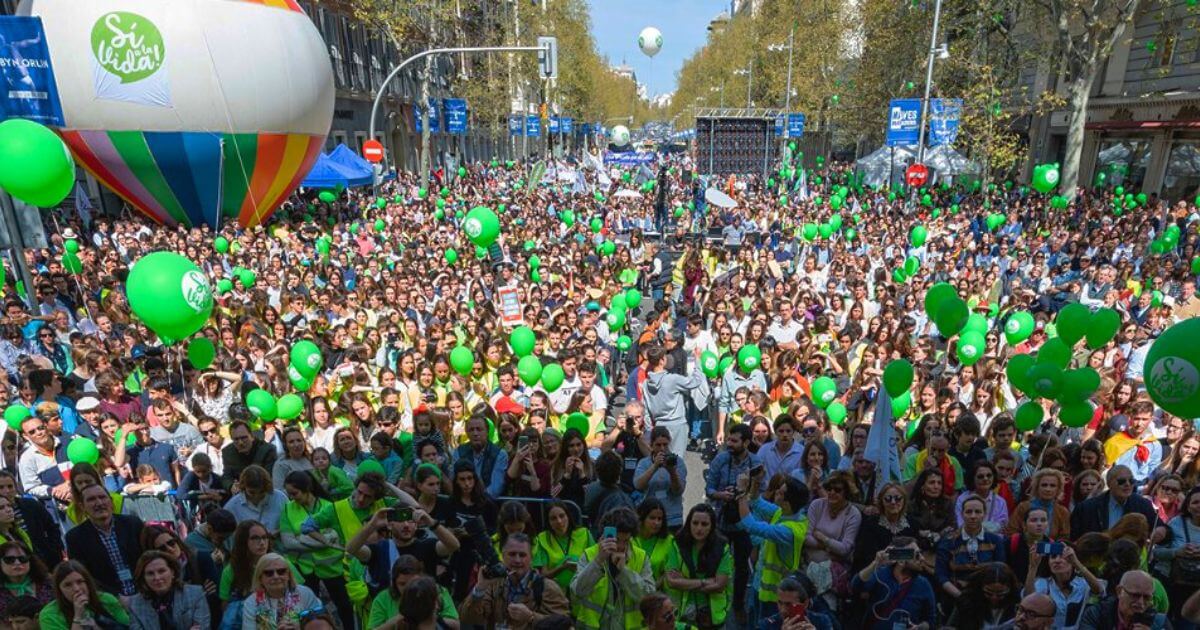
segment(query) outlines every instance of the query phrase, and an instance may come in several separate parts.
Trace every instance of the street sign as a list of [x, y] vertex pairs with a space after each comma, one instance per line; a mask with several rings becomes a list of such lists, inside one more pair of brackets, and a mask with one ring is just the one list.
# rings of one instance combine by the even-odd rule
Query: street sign
[[889, 107], [888, 124], [886, 142], [887, 146], [908, 145], [918, 144], [921, 124], [921, 99], [893, 99]]
[[918, 163], [914, 163], [905, 171], [905, 178], [908, 185], [913, 188], [924, 186], [928, 179], [929, 173], [928, 169], [924, 164]]
[[368, 162], [375, 163], [380, 163], [384, 157], [384, 146], [378, 141], [370, 139], [364, 142], [362, 149], [363, 156]]
[[799, 138], [803, 136], [806, 119], [805, 114], [801, 113], [789, 113], [787, 116], [787, 134], [789, 138]]
[[556, 37], [538, 37], [538, 50], [539, 73], [542, 79], [556, 79], [558, 75], [557, 42]]

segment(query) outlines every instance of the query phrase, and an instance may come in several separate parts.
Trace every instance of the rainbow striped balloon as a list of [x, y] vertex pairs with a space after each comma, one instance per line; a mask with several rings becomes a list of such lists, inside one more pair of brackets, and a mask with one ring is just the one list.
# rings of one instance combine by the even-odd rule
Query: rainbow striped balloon
[[59, 131], [81, 165], [132, 206], [163, 225], [218, 225], [233, 221], [246, 228], [261, 224], [292, 193], [317, 159], [332, 122], [334, 90], [328, 50], [310, 19], [294, 0], [194, 0], [183, 3], [165, 3], [160, 0], [25, 0], [20, 12], [42, 17], [63, 104], [65, 127]]

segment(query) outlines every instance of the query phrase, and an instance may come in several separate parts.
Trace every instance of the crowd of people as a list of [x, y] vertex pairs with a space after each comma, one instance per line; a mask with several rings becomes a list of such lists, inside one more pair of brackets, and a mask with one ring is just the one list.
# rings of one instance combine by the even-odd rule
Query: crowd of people
[[[659, 178], [550, 163], [548, 182], [530, 180], [531, 164], [481, 162], [422, 183], [410, 172], [376, 191], [347, 191], [330, 203], [305, 190], [258, 229], [163, 228], [134, 217], [54, 215], [48, 250], [26, 250], [34, 284], [18, 287], [10, 264], [0, 331], [1, 407], [27, 409], [0, 427], [0, 623], [11, 628], [489, 629], [760, 628], [1187, 628], [1200, 618], [1200, 426], [1157, 409], [1147, 396], [1142, 366], [1151, 343], [1167, 326], [1200, 313], [1195, 281], [1197, 207], [1150, 198], [1139, 208], [1114, 213], [1111, 189], [1082, 190], [1065, 210], [1021, 186], [932, 186], [923, 205], [919, 193], [864, 187], [844, 164], [811, 164], [801, 189], [793, 176], [721, 181], [735, 207], [708, 205], [686, 157], [665, 158]], [[1116, 339], [1095, 350], [1076, 345], [1071, 361], [1101, 374], [1087, 426], [1066, 427], [1051, 400], [1038, 427], [1020, 431], [1013, 414], [1029, 398], [1008, 380], [1007, 359], [1053, 339], [1055, 313], [1072, 303], [1117, 309], [1122, 323]], [[200, 332], [217, 350], [209, 365], [193, 365], [184, 339], [167, 345], [131, 313], [124, 285], [134, 261], [160, 249], [185, 254], [219, 287], [213, 316]], [[928, 287], [948, 281], [988, 324], [982, 357], [966, 366], [920, 305]], [[547, 385], [521, 368], [509, 336], [518, 323], [536, 333], [531, 357], [561, 367], [562, 384]], [[503, 228], [497, 246], [476, 251], [461, 226], [464, 211], [483, 204], [497, 211]], [[295, 419], [263, 419], [245, 400], [256, 389], [302, 395], [303, 409]], [[289, 351], [300, 339], [316, 343], [325, 366], [302, 392], [289, 377]], [[897, 358], [914, 366], [910, 405], [894, 409], [882, 386], [883, 367]], [[1015, 347], [1002, 334], [1011, 313], [1032, 312], [1036, 328]], [[812, 395], [820, 377], [832, 377], [843, 414]], [[687, 500], [688, 467], [704, 466], [702, 500]], [[85, 438], [99, 447], [93, 464], [72, 456], [70, 444]], [[1167, 251], [1149, 248], [1171, 224], [1184, 235]], [[83, 270], [74, 274], [59, 261], [76, 243]], [[811, 235], [803, 226], [834, 219], [842, 227]], [[449, 355], [463, 346], [474, 362], [464, 370]], [[892, 452], [882, 459], [870, 444], [876, 430]], [[929, 240], [914, 246], [909, 232], [926, 226]], [[738, 360], [747, 345], [759, 348], [755, 361]]]

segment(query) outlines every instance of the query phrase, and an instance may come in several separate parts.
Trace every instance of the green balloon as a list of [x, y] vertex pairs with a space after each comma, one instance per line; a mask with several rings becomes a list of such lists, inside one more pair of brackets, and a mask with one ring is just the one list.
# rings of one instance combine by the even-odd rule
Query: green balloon
[[304, 379], [311, 381], [320, 371], [323, 365], [323, 359], [319, 347], [313, 342], [305, 338], [296, 342], [290, 350], [290, 363]]
[[564, 372], [560, 364], [556, 363], [552, 363], [542, 368], [541, 381], [543, 387], [548, 393], [552, 393], [560, 388], [565, 378]]
[[892, 408], [893, 416], [898, 417], [902, 417], [906, 414], [910, 407], [912, 402], [911, 391], [906, 391], [901, 396], [891, 399], [890, 403]]
[[334, 202], [337, 197], [333, 192], [329, 191], [321, 191], [318, 195], [318, 199], [322, 202], [329, 204]]
[[897, 283], [904, 283], [908, 278], [907, 274], [903, 268], [898, 268], [893, 270], [893, 280]]
[[910, 390], [914, 376], [913, 366], [909, 361], [902, 359], [897, 359], [888, 363], [883, 373], [882, 377], [885, 390], [890, 397], [895, 398]]
[[381, 218], [375, 221], [373, 226], [376, 232], [383, 232], [386, 227], [386, 222]]
[[1021, 431], [1030, 431], [1034, 430], [1040, 426], [1044, 418], [1044, 412], [1040, 404], [1033, 401], [1029, 401], [1019, 406], [1014, 416], [1014, 419], [1017, 429]]
[[287, 367], [287, 372], [289, 380], [296, 390], [302, 392], [307, 392], [312, 386], [312, 380], [303, 376], [292, 364]]
[[529, 355], [533, 352], [536, 342], [536, 336], [533, 330], [526, 326], [518, 326], [510, 334], [509, 342], [515, 355], [519, 357], [524, 357]]
[[387, 477], [381, 463], [378, 461], [371, 458], [360, 463], [357, 468], [357, 476], [361, 478], [364, 474], [373, 473]]
[[905, 259], [904, 268], [905, 273], [908, 277], [916, 274], [920, 267], [920, 262], [918, 258], [914, 256], [910, 256]]
[[253, 416], [258, 419], [267, 422], [272, 421], [278, 417], [277, 403], [274, 397], [267, 391], [263, 389], [254, 389], [247, 394], [246, 399], [246, 403], [247, 407]]
[[928, 231], [926, 227], [922, 225], [917, 225], [910, 231], [910, 243], [915, 248], [919, 248], [926, 243], [928, 235]]
[[565, 226], [569, 227], [573, 227], [576, 219], [575, 214], [572, 210], [568, 209], [563, 211], [560, 215], [560, 219]]
[[1080, 428], [1087, 425], [1092, 419], [1094, 414], [1094, 408], [1088, 401], [1079, 401], [1077, 402], [1065, 402], [1061, 404], [1059, 411], [1059, 420], [1066, 426], [1073, 428]]
[[963, 333], [973, 331], [985, 336], [988, 331], [989, 325], [985, 316], [979, 313], [971, 313], [968, 318], [966, 323], [963, 328]]
[[450, 191], [448, 187], [443, 186], [439, 192], [440, 196], [443, 198], [449, 197]]
[[973, 365], [983, 356], [985, 348], [985, 338], [983, 333], [972, 330], [962, 332], [957, 343], [957, 356], [960, 362], [965, 366]]
[[541, 362], [536, 356], [528, 355], [523, 357], [518, 361], [517, 368], [518, 376], [525, 385], [531, 387], [535, 385], [541, 377], [543, 369]]
[[64, 269], [71, 274], [76, 275], [82, 272], [83, 268], [82, 261], [76, 254], [70, 253], [66, 253], [62, 256], [61, 263]]
[[1200, 345], [1196, 342], [1200, 337], [1200, 318], [1193, 317], [1175, 324], [1162, 333], [1151, 346], [1144, 362], [1144, 382], [1153, 401], [1164, 410], [1181, 418], [1190, 419], [1200, 417]]
[[1063, 370], [1056, 365], [1051, 363], [1037, 363], [1028, 371], [1027, 378], [1033, 390], [1038, 396], [1048, 399], [1057, 398], [1063, 386]]
[[1015, 346], [1028, 338], [1034, 330], [1035, 326], [1035, 322], [1033, 317], [1028, 311], [1017, 311], [1010, 316], [1004, 328], [1005, 339], [1010, 346]]
[[741, 347], [737, 354], [737, 362], [740, 369], [744, 372], [748, 374], [759, 368], [761, 364], [762, 355], [761, 350], [757, 344], [748, 344]]
[[622, 328], [626, 322], [626, 316], [624, 310], [610, 310], [607, 314], [605, 320], [610, 331], [616, 331]]
[[21, 422], [33, 415], [29, 408], [21, 404], [14, 404], [9, 406], [5, 409], [4, 416], [5, 421], [9, 428], [19, 434]]
[[610, 240], [606, 240], [601, 244], [600, 249], [601, 253], [606, 256], [610, 256], [614, 254], [616, 249], [616, 246], [614, 242]]
[[488, 256], [488, 250], [479, 246], [475, 246], [475, 255], [477, 259], [482, 260]]
[[256, 282], [256, 275], [252, 270], [244, 269], [238, 273], [238, 278], [243, 286], [247, 289], [252, 288]]
[[813, 402], [821, 409], [825, 409], [836, 399], [837, 393], [837, 389], [835, 381], [831, 378], [827, 376], [822, 376], [812, 381], [811, 388]]
[[226, 278], [221, 278], [223, 279], [218, 280], [216, 287], [218, 293], [223, 294], [231, 292], [233, 290], [233, 286], [232, 281]]
[[218, 252], [223, 254], [228, 252], [230, 244], [226, 238], [222, 236], [218, 236], [213, 240], [213, 244], [214, 250]]
[[215, 348], [211, 340], [206, 337], [196, 337], [190, 341], [187, 347], [187, 357], [193, 368], [199, 370], [203, 370], [209, 367], [212, 363], [215, 356]]
[[1047, 340], [1039, 349], [1037, 355], [1037, 363], [1042, 364], [1046, 363], [1057, 366], [1060, 369], [1064, 369], [1069, 365], [1072, 355], [1071, 348], [1059, 337]]
[[720, 359], [718, 367], [718, 372], [722, 374], [726, 373], [732, 365], [734, 361], [734, 357], [731, 355], [725, 355]]
[[629, 288], [624, 295], [624, 301], [626, 306], [630, 309], [639, 307], [643, 298], [641, 292], [635, 288]]
[[418, 199], [424, 199], [428, 196], [428, 191], [426, 187], [420, 187], [418, 190]]
[[924, 306], [926, 314], [932, 317], [936, 314], [945, 301], [958, 298], [957, 291], [953, 285], [944, 282], [940, 282], [930, 287], [927, 291], [924, 298]]
[[1091, 366], [1064, 371], [1063, 376], [1063, 384], [1059, 400], [1064, 402], [1085, 400], [1091, 396], [1099, 389], [1101, 382], [1099, 374]]
[[969, 310], [966, 303], [956, 296], [950, 299], [946, 299], [939, 307], [934, 319], [940, 334], [947, 338], [959, 333], [969, 318]]
[[76, 168], [72, 156], [60, 137], [47, 127], [27, 119], [10, 118], [0, 124], [0, 154], [4, 157], [0, 170], [0, 186], [14, 197], [30, 205], [46, 208], [58, 206], [74, 189]]
[[1011, 357], [1006, 365], [1005, 372], [1008, 379], [1011, 385], [1020, 391], [1029, 394], [1033, 393], [1031, 382], [1028, 378], [1028, 374], [1031, 368], [1035, 365], [1036, 361], [1032, 355], [1026, 354], [1018, 354]]
[[598, 233], [602, 230], [603, 226], [603, 220], [599, 217], [593, 217], [590, 222], [590, 228], [593, 233]]
[[844, 404], [835, 400], [824, 409], [831, 423], [836, 426], [840, 426], [844, 423], [847, 416], [847, 410]]
[[447, 248], [444, 253], [444, 258], [446, 262], [452, 265], [458, 260], [458, 255], [455, 249], [451, 248]]
[[618, 349], [623, 352], [627, 352], [632, 346], [632, 339], [627, 335], [620, 335], [617, 340], [616, 344]]
[[1091, 310], [1087, 307], [1077, 302], [1068, 304], [1059, 311], [1055, 321], [1059, 337], [1068, 345], [1072, 346], [1086, 335], [1091, 317]]
[[97, 445], [93, 440], [83, 437], [76, 436], [67, 444], [67, 452], [68, 460], [73, 464], [85, 464], [94, 465], [99, 459], [100, 455], [100, 451]]
[[500, 226], [498, 217], [491, 209], [485, 206], [477, 206], [468, 213], [463, 224], [463, 229], [473, 244], [486, 248], [496, 241], [500, 232]]
[[449, 358], [452, 369], [461, 375], [466, 376], [470, 374], [474, 368], [474, 354], [469, 348], [460, 345], [455, 347], [450, 353]]
[[278, 418], [285, 420], [293, 420], [301, 415], [304, 409], [304, 403], [301, 397], [293, 393], [282, 395], [277, 401], [277, 410]]
[[140, 258], [134, 265], [128, 276], [126, 285], [128, 302], [133, 313], [168, 344], [189, 337], [201, 328], [210, 317], [213, 305], [212, 291], [207, 278], [190, 260], [178, 254], [163, 251], [149, 254]]
[[822, 223], [818, 229], [821, 238], [826, 239], [830, 238], [834, 230], [832, 225], [828, 223]]
[[816, 223], [806, 223], [803, 227], [803, 238], [807, 241], [811, 241], [817, 236], [819, 228]]
[[445, 199], [439, 198], [435, 202], [435, 206], [437, 210], [442, 210], [443, 212], [446, 206], [446, 202]]
[[540, 259], [536, 254], [530, 256], [528, 260], [528, 264], [531, 269], [535, 270], [539, 269], [541, 265]]
[[1086, 334], [1087, 346], [1090, 350], [1095, 350], [1104, 346], [1114, 338], [1121, 325], [1121, 317], [1114, 309], [1103, 307], [1093, 314], [1088, 322]]
[[708, 350], [701, 352], [700, 361], [701, 371], [709, 378], [715, 378], [719, 372], [719, 360], [716, 354]]

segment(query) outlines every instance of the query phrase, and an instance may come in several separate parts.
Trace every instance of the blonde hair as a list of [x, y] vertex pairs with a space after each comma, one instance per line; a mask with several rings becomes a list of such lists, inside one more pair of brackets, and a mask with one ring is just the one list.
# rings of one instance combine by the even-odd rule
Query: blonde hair
[[262, 590], [261, 576], [267, 564], [274, 562], [282, 563], [287, 570], [287, 577], [289, 584], [287, 591], [294, 590], [297, 586], [291, 565], [285, 557], [275, 552], [268, 552], [259, 559], [255, 566], [252, 581], [252, 591], [257, 592]]

